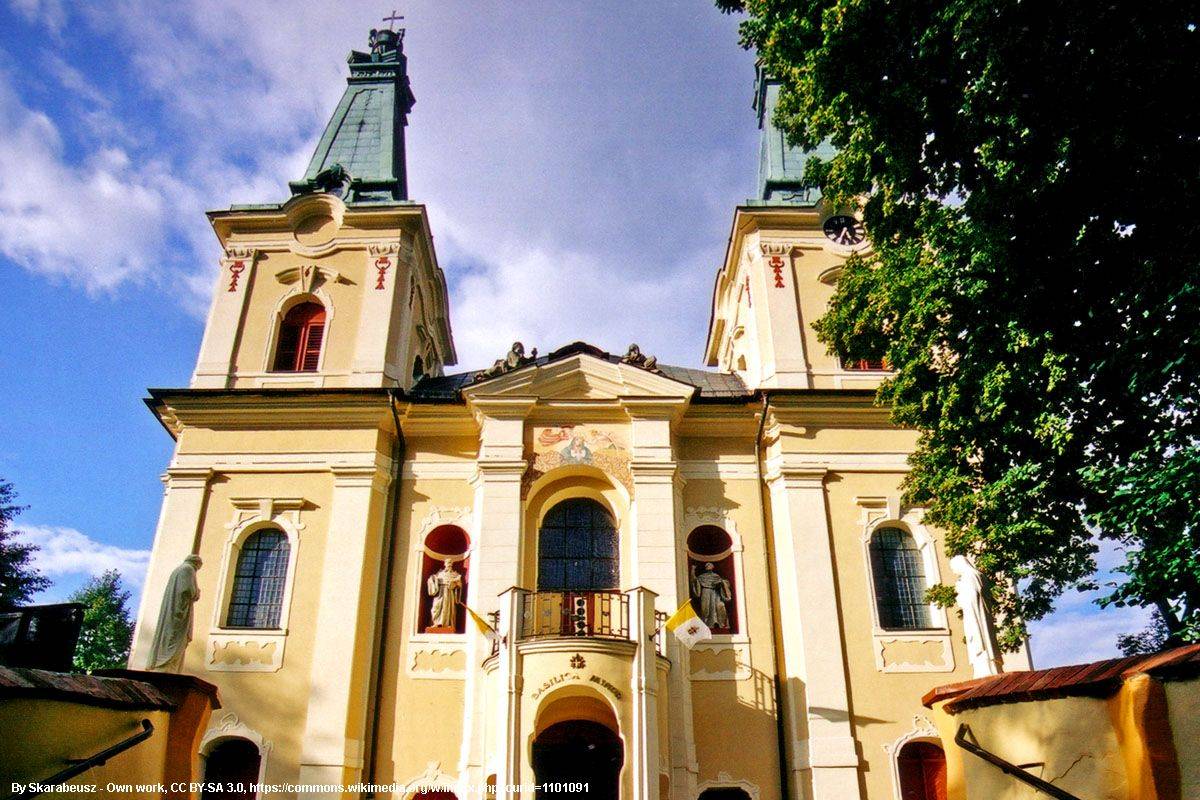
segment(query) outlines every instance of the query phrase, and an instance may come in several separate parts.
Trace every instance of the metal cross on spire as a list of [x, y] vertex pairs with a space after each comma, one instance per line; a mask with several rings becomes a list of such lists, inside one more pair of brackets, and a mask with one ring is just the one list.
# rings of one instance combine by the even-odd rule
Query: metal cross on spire
[[391, 15], [383, 18], [383, 21], [389, 22], [389, 31], [394, 29], [394, 22], [403, 20], [405, 16], [398, 15], [397, 10], [393, 9]]

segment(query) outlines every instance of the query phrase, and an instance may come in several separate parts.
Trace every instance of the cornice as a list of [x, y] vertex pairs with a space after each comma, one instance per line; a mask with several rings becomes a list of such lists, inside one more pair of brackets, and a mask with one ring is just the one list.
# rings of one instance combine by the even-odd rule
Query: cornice
[[225, 390], [151, 390], [152, 397], [147, 402], [165, 427], [175, 435], [190, 426], [218, 429], [239, 429], [250, 428], [279, 429], [321, 427], [332, 428], [381, 428], [390, 423], [388, 392], [380, 389], [362, 392], [295, 390], [276, 392]]

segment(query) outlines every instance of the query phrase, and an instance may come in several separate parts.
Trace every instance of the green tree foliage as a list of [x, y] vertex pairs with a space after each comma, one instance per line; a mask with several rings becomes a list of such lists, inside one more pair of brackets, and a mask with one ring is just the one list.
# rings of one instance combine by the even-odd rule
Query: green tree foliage
[[1095, 530], [1126, 545], [1124, 577], [1104, 602], [1155, 607], [1174, 642], [1200, 636], [1200, 459], [1197, 455], [1200, 388], [1200, 110], [1195, 87], [1200, 68], [1200, 12], [1194, 2], [1115, 0], [1094, 4], [1041, 0], [717, 0], [723, 11], [746, 11], [741, 38], [784, 83], [776, 120], [794, 143], [809, 147], [830, 139], [839, 153], [819, 170], [825, 195], [834, 206], [860, 206], [874, 251], [849, 260], [819, 334], [825, 343], [848, 358], [888, 358], [896, 373], [878, 393], [898, 422], [921, 432], [906, 486], [908, 500], [928, 508], [927, 521], [946, 529], [949, 552], [971, 554], [990, 581], [1004, 646], [1012, 648], [1065, 588], [1087, 586], [1094, 571]]
[[49, 580], [32, 565], [32, 559], [38, 548], [31, 544], [18, 542], [15, 538], [18, 532], [11, 527], [13, 521], [25, 508], [16, 504], [17, 493], [11, 483], [0, 479], [0, 609], [9, 609], [26, 603], [38, 592], [49, 586]]
[[109, 570], [93, 578], [69, 597], [70, 601], [85, 604], [84, 616], [74, 657], [74, 669], [87, 672], [109, 668], [122, 668], [126, 666], [132, 640], [133, 624], [127, 605], [131, 594], [123, 588], [120, 573], [115, 570]]

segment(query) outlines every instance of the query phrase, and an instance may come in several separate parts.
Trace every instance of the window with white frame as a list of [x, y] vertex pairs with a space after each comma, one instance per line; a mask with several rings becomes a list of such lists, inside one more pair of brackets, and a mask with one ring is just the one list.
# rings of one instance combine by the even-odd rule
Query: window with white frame
[[277, 629], [280, 624], [291, 547], [285, 533], [276, 527], [268, 527], [250, 534], [242, 544], [238, 554], [226, 620], [226, 628]]
[[907, 531], [898, 527], [880, 527], [872, 533], [870, 541], [870, 555], [879, 625], [885, 629], [927, 629], [933, 627], [929, 605], [924, 596], [928, 587], [922, 554], [913, 536]]

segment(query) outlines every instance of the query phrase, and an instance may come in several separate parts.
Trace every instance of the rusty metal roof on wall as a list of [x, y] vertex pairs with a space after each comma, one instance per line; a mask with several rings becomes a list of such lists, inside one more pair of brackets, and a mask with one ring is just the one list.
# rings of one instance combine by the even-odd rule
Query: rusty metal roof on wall
[[103, 677], [92, 675], [55, 672], [33, 669], [0, 667], [0, 699], [40, 699], [79, 703], [118, 709], [155, 709], [174, 710], [176, 702], [161, 690], [148, 682], [120, 677]]
[[1041, 670], [1012, 672], [934, 688], [923, 697], [924, 706], [930, 707], [939, 702], [948, 701], [943, 709], [952, 715], [966, 709], [1003, 703], [1024, 702], [1072, 696], [1107, 697], [1116, 692], [1124, 681], [1138, 674], [1147, 674], [1160, 679], [1182, 679], [1200, 676], [1200, 643], [1155, 653]]

